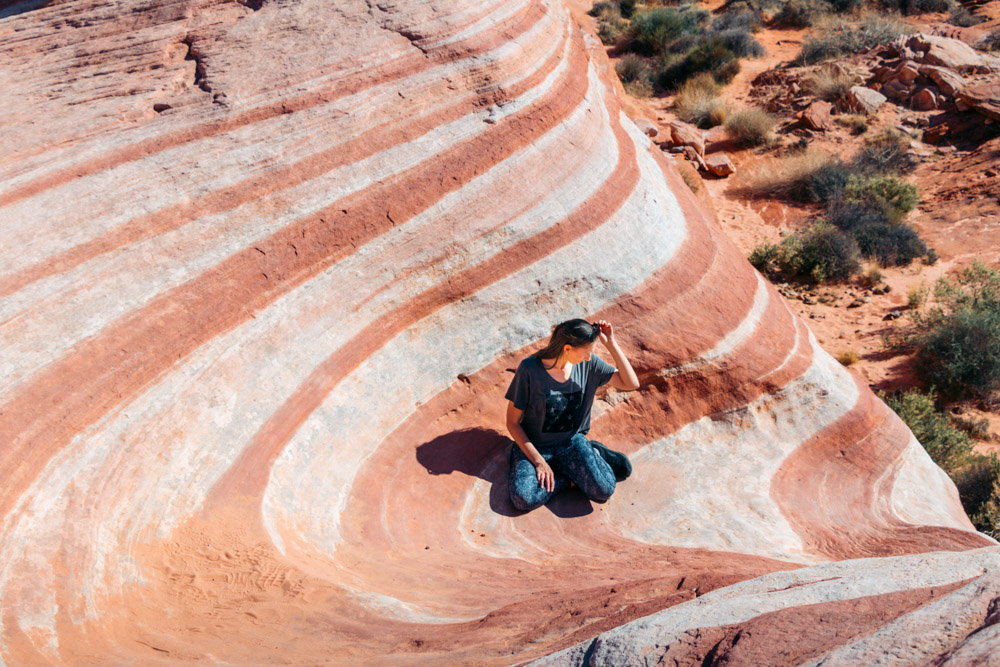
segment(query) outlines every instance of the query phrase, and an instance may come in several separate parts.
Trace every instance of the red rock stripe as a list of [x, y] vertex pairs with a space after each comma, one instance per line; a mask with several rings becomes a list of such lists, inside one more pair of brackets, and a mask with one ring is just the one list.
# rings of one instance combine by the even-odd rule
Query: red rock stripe
[[915, 526], [898, 519], [883, 502], [891, 494], [891, 486], [902, 452], [909, 444], [911, 435], [905, 424], [869, 390], [861, 380], [855, 377], [860, 397], [848, 413], [798, 447], [785, 461], [771, 482], [771, 495], [807, 548], [820, 555], [835, 559], [920, 553], [934, 549], [958, 551], [991, 545], [987, 539], [975, 533], [945, 527]]
[[579, 36], [574, 33], [569, 68], [549, 93], [532, 105], [486, 128], [482, 133], [440, 155], [432, 163], [420, 165], [286, 227], [252, 247], [237, 253], [196, 279], [162, 295], [143, 308], [120, 318], [97, 336], [75, 346], [68, 355], [32, 377], [12, 399], [0, 408], [0, 475], [9, 485], [0, 509], [5, 513], [37, 472], [65, 442], [155, 380], [198, 347], [251, 317], [254, 313], [397, 223], [402, 223], [555, 127], [581, 104], [587, 88], [587, 67]]
[[549, 228], [517, 243], [477, 265], [420, 294], [369, 324], [318, 366], [283, 406], [276, 411], [210, 494], [214, 502], [227, 502], [234, 496], [259, 498], [267, 482], [271, 465], [293, 434], [341, 380], [387, 342], [408, 327], [448, 304], [466, 297], [520, 269], [539, 261], [602, 223], [616, 211], [630, 195], [638, 182], [638, 168], [635, 162], [635, 149], [625, 130], [615, 123], [614, 128], [619, 148], [619, 159], [613, 173], [597, 191], [567, 217]]
[[696, 633], [686, 633], [673, 642], [649, 652], [646, 659], [657, 664], [689, 665], [702, 664], [705, 656], [713, 656], [712, 664], [753, 665], [805, 665], [818, 661], [829, 652], [868, 636], [903, 616], [945, 597], [971, 581], [966, 580], [945, 585], [811, 604], [803, 604], [759, 615], [742, 623], [700, 627]]
[[[464, 116], [482, 100], [482, 95], [474, 93], [459, 99], [450, 107], [419, 116], [406, 123], [388, 122], [375, 127], [348, 141], [331, 147], [297, 162], [279, 167], [207, 194], [203, 197], [170, 206], [147, 215], [138, 217], [102, 235], [61, 252], [43, 262], [28, 267], [0, 280], [0, 299], [8, 296], [41, 279], [67, 271], [100, 255], [165, 233], [183, 226], [198, 218], [231, 210], [244, 204], [303, 183], [342, 166], [359, 161], [393, 146], [410, 141], [438, 126]], [[492, 102], [515, 98], [540, 82], [560, 63], [561, 51], [557, 49], [556, 56], [547, 61], [544, 66], [513, 86], [500, 92], [501, 97]], [[443, 81], [442, 88], [451, 85]]]
[[487, 40], [476, 37], [427, 54], [417, 53], [407, 55], [336, 81], [327, 89], [310, 92], [166, 134], [141, 140], [131, 145], [45, 175], [0, 194], [0, 208], [23, 200], [72, 181], [188, 143], [214, 136], [282, 115], [312, 108], [364, 90], [376, 82], [380, 84], [405, 78], [426, 70], [435, 64], [447, 63], [484, 53], [528, 30], [546, 15], [537, 5], [527, 5], [519, 17], [519, 22], [513, 31], [492, 32]]

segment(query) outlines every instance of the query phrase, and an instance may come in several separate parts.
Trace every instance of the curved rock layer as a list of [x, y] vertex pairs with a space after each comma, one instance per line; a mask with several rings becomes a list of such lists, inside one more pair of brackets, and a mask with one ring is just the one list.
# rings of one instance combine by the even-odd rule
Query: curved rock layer
[[[894, 414], [833, 360], [706, 216], [662, 154], [620, 111], [600, 46], [580, 32], [559, 0], [427, 1], [31, 0], [0, 4], [1, 112], [6, 149], [0, 159], [0, 369], [0, 515], [0, 662], [11, 665], [197, 661], [238, 663], [449, 660], [504, 663], [546, 655], [629, 621], [759, 575], [842, 558], [967, 549], [992, 543], [971, 530], [953, 487]], [[507, 502], [502, 393], [518, 360], [537, 346], [553, 322], [579, 315], [613, 321], [644, 382], [639, 393], [600, 395], [591, 433], [632, 455], [637, 472], [601, 507], [569, 491], [543, 509], [522, 516]]]

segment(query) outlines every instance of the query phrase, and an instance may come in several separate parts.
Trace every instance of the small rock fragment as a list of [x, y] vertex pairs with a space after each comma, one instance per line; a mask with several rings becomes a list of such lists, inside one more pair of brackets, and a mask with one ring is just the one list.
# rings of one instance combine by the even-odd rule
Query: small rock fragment
[[706, 158], [705, 163], [707, 170], [717, 176], [724, 177], [736, 172], [735, 166], [729, 157], [726, 153], [716, 153]]
[[704, 156], [705, 148], [705, 141], [702, 132], [692, 125], [676, 120], [670, 123], [671, 140], [675, 145], [692, 146], [700, 155]]
[[832, 105], [828, 102], [821, 100], [815, 101], [801, 113], [800, 117], [804, 126], [813, 130], [824, 130], [828, 128], [831, 120], [831, 115]]
[[657, 126], [651, 121], [645, 118], [639, 118], [634, 120], [635, 125], [645, 134], [654, 139], [659, 133]]
[[848, 91], [847, 98], [848, 105], [852, 108], [860, 112], [867, 114], [872, 114], [876, 112], [880, 106], [886, 102], [887, 98], [880, 93], [869, 88], [861, 86], [854, 86]]

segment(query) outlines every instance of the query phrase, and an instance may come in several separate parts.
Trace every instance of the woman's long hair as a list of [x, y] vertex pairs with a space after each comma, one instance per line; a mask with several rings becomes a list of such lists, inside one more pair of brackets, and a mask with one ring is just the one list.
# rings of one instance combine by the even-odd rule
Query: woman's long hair
[[560, 323], [554, 327], [549, 343], [542, 349], [532, 355], [540, 359], [558, 358], [567, 344], [573, 347], [580, 347], [592, 343], [597, 339], [600, 332], [600, 328], [583, 319], [573, 319]]

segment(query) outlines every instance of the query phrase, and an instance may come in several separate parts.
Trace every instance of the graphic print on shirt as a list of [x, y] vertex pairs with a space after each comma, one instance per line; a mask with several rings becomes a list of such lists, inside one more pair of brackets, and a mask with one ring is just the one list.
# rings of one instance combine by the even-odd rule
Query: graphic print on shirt
[[575, 428], [577, 415], [582, 403], [583, 392], [579, 391], [568, 393], [564, 393], [552, 390], [547, 397], [544, 423], [542, 429], [542, 433], [554, 433], [570, 431]]

